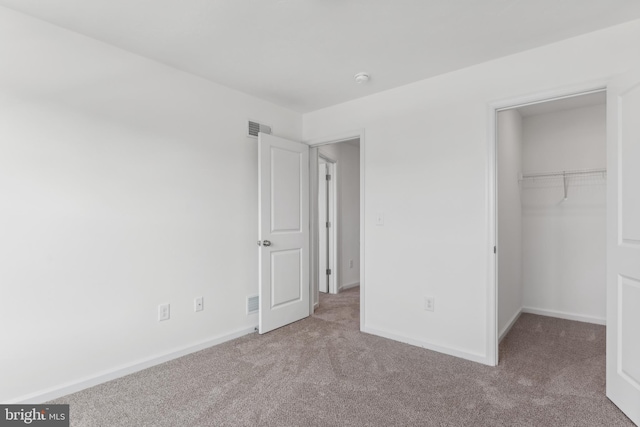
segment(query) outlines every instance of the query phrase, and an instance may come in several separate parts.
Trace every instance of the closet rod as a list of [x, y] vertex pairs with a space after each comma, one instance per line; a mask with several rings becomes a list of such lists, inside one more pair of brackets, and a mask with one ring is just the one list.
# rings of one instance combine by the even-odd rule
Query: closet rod
[[578, 176], [597, 175], [602, 175], [604, 178], [606, 175], [606, 168], [601, 168], [599, 169], [590, 169], [578, 170], [564, 171], [552, 172], [530, 173], [525, 174], [521, 175], [520, 180], [521, 181], [529, 179], [544, 178], [553, 178], [555, 177], [562, 178]]

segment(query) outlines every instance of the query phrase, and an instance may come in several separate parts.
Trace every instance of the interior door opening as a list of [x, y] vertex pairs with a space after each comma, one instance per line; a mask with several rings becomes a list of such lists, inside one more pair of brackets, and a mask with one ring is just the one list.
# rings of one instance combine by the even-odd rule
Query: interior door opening
[[[363, 288], [364, 276], [361, 268], [364, 258], [363, 246], [361, 242], [363, 235], [363, 204], [364, 172], [360, 166], [364, 154], [361, 145], [363, 132], [353, 132], [349, 137], [306, 144], [262, 133], [258, 134], [258, 247], [259, 291], [258, 330], [262, 334], [309, 316], [319, 304], [318, 267], [319, 262], [318, 249], [318, 160], [319, 154], [336, 160], [334, 165], [341, 164], [341, 169], [335, 168], [332, 174], [343, 177], [334, 184], [335, 203], [334, 208], [339, 205], [347, 207], [334, 214], [336, 221], [344, 224], [342, 235], [335, 239], [335, 254], [341, 254], [349, 261], [342, 263], [336, 262], [336, 292], [350, 288], [358, 288], [360, 329], [364, 322], [363, 302], [365, 297]], [[344, 265], [347, 271], [340, 271], [340, 265]]]
[[498, 323], [499, 339], [503, 340], [523, 312], [605, 325], [606, 315], [606, 92], [599, 91], [592, 93], [506, 109], [497, 113], [497, 243]]
[[[561, 370], [566, 375], [575, 374], [582, 383], [580, 393], [589, 392], [583, 378], [593, 374], [592, 384], [600, 382], [606, 370], [606, 396], [635, 423], [640, 422], [640, 344], [631, 331], [638, 331], [640, 300], [640, 177], [636, 154], [640, 153], [640, 128], [636, 119], [640, 111], [640, 74], [636, 71], [611, 79], [605, 87], [548, 99], [494, 108], [494, 169], [493, 208], [495, 240], [493, 267], [495, 286], [494, 300], [489, 305], [496, 315], [489, 323], [489, 335], [495, 337], [489, 344], [488, 352], [493, 360], [510, 358], [500, 353], [499, 341], [513, 339], [513, 334], [522, 338], [521, 321], [537, 327], [516, 346], [521, 349], [534, 344], [531, 340], [551, 338], [549, 348], [560, 347], [565, 354], [583, 360], [586, 352], [593, 363], [586, 369]], [[562, 325], [553, 337], [542, 325]], [[588, 336], [570, 335], [576, 331], [590, 331]], [[593, 393], [603, 393], [599, 386]]]
[[335, 294], [348, 289], [361, 286], [361, 249], [360, 245], [361, 235], [361, 179], [360, 162], [361, 156], [360, 137], [315, 146], [310, 155], [317, 156], [317, 182], [312, 187], [312, 200], [316, 191], [318, 201], [313, 229], [318, 233], [315, 241], [317, 273], [314, 289], [314, 309], [320, 305], [320, 292], [326, 295]]

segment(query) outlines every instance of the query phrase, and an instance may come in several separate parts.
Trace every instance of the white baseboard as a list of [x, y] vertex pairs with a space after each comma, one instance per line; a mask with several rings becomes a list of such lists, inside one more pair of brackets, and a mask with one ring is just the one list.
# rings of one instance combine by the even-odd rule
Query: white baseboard
[[597, 317], [559, 311], [542, 309], [530, 307], [522, 307], [522, 313], [527, 313], [570, 320], [602, 325], [606, 325], [606, 319]]
[[433, 351], [456, 357], [483, 364], [487, 365], [494, 366], [485, 355], [478, 354], [452, 348], [437, 345], [427, 342], [413, 339], [377, 329], [376, 328], [364, 327], [360, 331], [367, 333], [400, 342], [427, 349]]
[[338, 292], [345, 291], [345, 290], [360, 286], [360, 282], [358, 281], [359, 282], [354, 282], [349, 284], [343, 285], [339, 288]]
[[522, 312], [522, 309], [519, 309], [512, 318], [507, 324], [504, 328], [499, 334], [499, 341], [497, 342], [501, 342], [508, 333], [519, 318]]
[[36, 392], [3, 402], [6, 404], [38, 404], [55, 399], [137, 372], [160, 364], [234, 339], [252, 333], [256, 330], [257, 325], [251, 327], [238, 330], [229, 334], [202, 341], [196, 344], [185, 347], [129, 364], [117, 367], [111, 370], [106, 371], [75, 381], [70, 382]]

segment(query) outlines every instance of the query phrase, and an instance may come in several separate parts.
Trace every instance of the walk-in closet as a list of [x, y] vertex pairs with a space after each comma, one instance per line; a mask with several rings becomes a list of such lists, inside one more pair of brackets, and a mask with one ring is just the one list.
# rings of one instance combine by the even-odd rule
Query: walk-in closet
[[522, 312], [594, 323], [605, 324], [606, 311], [606, 97], [604, 92], [596, 92], [503, 110], [498, 113], [497, 139], [498, 259], [498, 331], [502, 340]]

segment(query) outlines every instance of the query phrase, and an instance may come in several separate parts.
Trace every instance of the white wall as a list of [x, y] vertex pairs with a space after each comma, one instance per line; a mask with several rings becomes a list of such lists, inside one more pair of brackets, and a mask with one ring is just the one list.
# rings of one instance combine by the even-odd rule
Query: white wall
[[[291, 138], [309, 140], [365, 129], [366, 265], [365, 330], [486, 363], [489, 345], [487, 298], [491, 285], [488, 273], [494, 242], [489, 234], [488, 199], [489, 177], [488, 104], [494, 101], [604, 79], [639, 64], [640, 20], [304, 115], [297, 114], [109, 46], [0, 8], [0, 255], [0, 324], [4, 325], [0, 351], [0, 401], [7, 401], [52, 389], [203, 342], [251, 329], [257, 319], [245, 316], [245, 297], [256, 293], [257, 144], [244, 136], [247, 117], [272, 125], [276, 134]], [[156, 322], [158, 303], [172, 303], [172, 320]], [[205, 312], [193, 314], [192, 305], [194, 296], [205, 296]], [[435, 313], [423, 311], [423, 295], [435, 296]], [[374, 225], [377, 212], [385, 214], [385, 226]]]
[[[564, 191], [561, 179], [523, 185], [522, 193], [523, 217], [523, 307], [552, 315], [568, 315], [583, 319], [604, 322], [606, 315], [606, 180], [596, 177], [587, 179], [570, 178], [568, 182], [568, 199], [563, 201]], [[606, 168], [606, 105], [593, 106], [525, 117], [523, 121], [523, 167], [525, 172], [542, 172], [602, 168]]]
[[[258, 317], [246, 315], [246, 297], [257, 293], [257, 141], [246, 137], [246, 118], [253, 118], [272, 125], [275, 134], [300, 140], [302, 116], [96, 41], [0, 8], [0, 255], [0, 324], [2, 328], [0, 375], [0, 401], [5, 402], [48, 391], [194, 345], [252, 331]], [[171, 321], [157, 322], [157, 305], [171, 302]], [[193, 313], [193, 299], [204, 295], [204, 312]]]
[[[338, 290], [359, 284], [360, 258], [360, 169], [359, 146], [344, 142], [342, 143], [325, 145], [319, 148], [319, 152], [329, 157], [337, 162], [337, 178], [336, 182], [338, 203], [337, 244], [338, 268]], [[349, 260], [353, 260], [353, 267], [349, 266]]]
[[501, 111], [498, 115], [497, 138], [497, 161], [498, 171], [497, 175], [498, 195], [498, 282], [499, 286], [498, 297], [498, 330], [501, 338], [519, 314], [522, 308], [522, 217], [519, 176], [522, 171], [523, 132], [522, 127], [522, 117], [516, 109]]
[[[360, 148], [365, 150], [364, 170], [365, 178], [365, 265], [364, 330], [370, 332], [486, 363], [493, 363], [493, 344], [489, 338], [490, 318], [493, 314], [488, 308], [493, 283], [490, 272], [494, 242], [490, 232], [489, 201], [490, 175], [489, 107], [491, 103], [546, 91], [571, 88], [593, 82], [600, 83], [640, 63], [637, 53], [640, 36], [640, 20], [482, 64], [307, 114], [303, 115], [305, 140], [314, 140], [361, 129], [366, 133]], [[423, 309], [423, 296], [435, 296], [435, 312], [428, 312]], [[375, 226], [377, 212], [384, 213], [384, 226]]]

